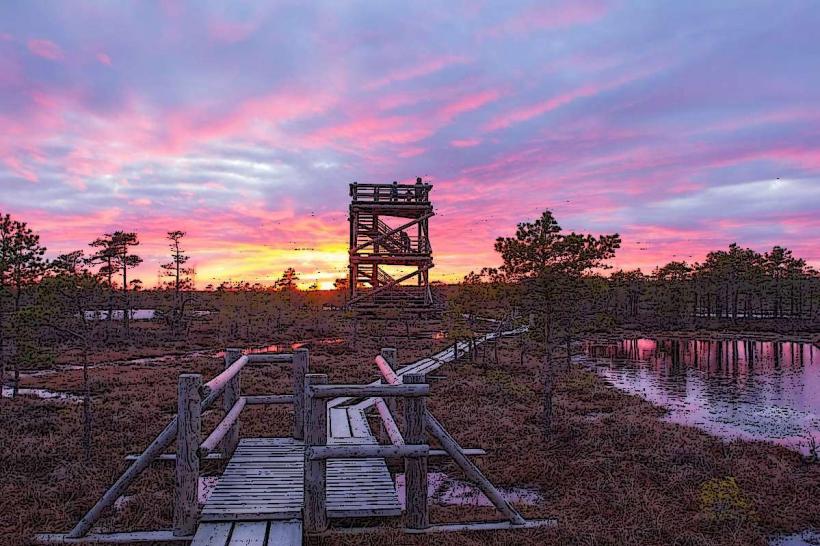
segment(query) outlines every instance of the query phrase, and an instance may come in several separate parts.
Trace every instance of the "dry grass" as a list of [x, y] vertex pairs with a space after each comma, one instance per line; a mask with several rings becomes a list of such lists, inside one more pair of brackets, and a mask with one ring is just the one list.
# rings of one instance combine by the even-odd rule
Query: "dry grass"
[[[553, 436], [546, 441], [541, 432], [539, 367], [533, 358], [520, 363], [512, 342], [505, 342], [500, 349], [500, 365], [487, 369], [462, 361], [437, 371], [447, 379], [434, 382], [430, 408], [465, 447], [484, 447], [489, 453], [479, 464], [498, 486], [534, 486], [545, 496], [543, 506], [522, 507], [527, 517], [558, 517], [558, 529], [411, 537], [392, 531], [371, 535], [314, 539], [314, 544], [511, 544], [764, 544], [767, 534], [820, 526], [816, 495], [820, 487], [820, 467], [803, 465], [797, 453], [763, 443], [735, 442], [727, 444], [697, 430], [665, 422], [661, 410], [633, 396], [616, 391], [587, 371], [572, 368], [556, 385]], [[88, 465], [82, 462], [79, 406], [31, 399], [3, 400], [0, 404], [3, 435], [0, 444], [0, 544], [26, 544], [34, 532], [68, 530], [124, 469], [123, 457], [147, 445], [175, 412], [176, 376], [183, 371], [197, 371], [210, 378], [221, 368], [217, 359], [180, 357], [180, 361], [156, 366], [109, 366], [92, 369], [95, 413], [94, 458]], [[381, 345], [398, 345], [402, 363], [431, 353], [443, 343], [428, 339], [388, 339], [363, 339], [355, 351], [317, 344], [311, 351], [312, 371], [329, 373], [331, 381], [364, 383], [377, 378], [372, 359]], [[108, 527], [119, 530], [169, 527], [171, 512], [172, 469], [169, 463], [156, 463], [130, 490], [131, 502], [103, 522]], [[284, 408], [252, 408], [242, 416], [242, 436], [288, 435], [291, 419]], [[280, 367], [252, 367], [242, 374], [245, 393], [289, 392], [289, 377]], [[491, 509], [434, 506], [430, 518], [437, 522], [497, 518]], [[27, 385], [80, 392], [81, 371], [66, 371], [26, 380]], [[297, 326], [269, 341], [287, 342], [312, 336], [308, 325]], [[333, 322], [328, 335], [343, 335], [344, 326]], [[459, 475], [452, 463], [441, 463], [441, 469]], [[207, 463], [206, 471], [218, 471], [216, 463]], [[207, 431], [219, 417], [209, 415]]]

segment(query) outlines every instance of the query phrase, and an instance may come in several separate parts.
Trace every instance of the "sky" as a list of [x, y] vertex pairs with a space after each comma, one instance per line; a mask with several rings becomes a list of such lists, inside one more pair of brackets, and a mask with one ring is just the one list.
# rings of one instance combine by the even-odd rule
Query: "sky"
[[762, 251], [781, 244], [820, 267], [820, 11], [816, 2], [700, 1], [673, 2], [600, 0], [546, 1], [357, 2], [75, 1], [7, 0], [0, 4], [0, 211], [30, 223], [52, 255], [84, 247], [101, 234], [120, 229], [139, 233], [140, 277], [150, 287], [167, 255], [166, 231], [183, 230], [199, 287], [229, 279], [270, 283], [289, 265], [324, 288], [346, 273], [348, 183], [428, 180], [437, 215], [429, 221], [435, 264], [430, 278], [455, 282], [471, 270], [500, 264], [492, 242], [549, 208], [567, 231], [622, 234], [623, 243], [611, 265], [648, 271], [671, 260], [698, 261], [733, 242]]

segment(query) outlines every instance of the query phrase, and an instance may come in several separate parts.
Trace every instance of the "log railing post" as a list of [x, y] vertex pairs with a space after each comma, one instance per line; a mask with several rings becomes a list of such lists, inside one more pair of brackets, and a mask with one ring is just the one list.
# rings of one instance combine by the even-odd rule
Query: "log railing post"
[[[429, 526], [427, 472], [428, 462], [426, 456], [405, 458], [405, 514], [407, 527], [413, 529], [423, 529]], [[427, 438], [425, 421], [426, 407], [426, 397], [407, 397], [404, 402], [406, 431], [405, 436], [405, 443], [413, 445], [427, 444]], [[423, 374], [405, 374], [403, 378], [403, 384], [418, 384], [425, 383], [425, 378]]]
[[198, 450], [201, 439], [201, 400], [199, 391], [202, 384], [202, 376], [198, 374], [183, 374], [179, 377], [178, 388], [178, 409], [174, 507], [173, 520], [173, 533], [177, 536], [191, 535], [195, 532], [199, 507], [198, 502], [199, 461]]
[[[223, 407], [226, 414], [231, 410], [241, 395], [241, 369], [228, 383], [224, 391], [223, 398]], [[239, 419], [235, 423], [226, 434], [221, 445], [221, 450], [222, 454], [225, 459], [231, 457], [237, 446], [239, 439]], [[224, 364], [226, 369], [241, 357], [241, 349], [235, 348], [229, 348], [225, 350]]]
[[[397, 350], [396, 348], [382, 348], [380, 352], [381, 355], [394, 371], [398, 367]], [[397, 413], [397, 402], [395, 398], [390, 397], [383, 400], [394, 417]]]
[[311, 386], [327, 384], [327, 374], [307, 374], [304, 379], [305, 383], [305, 404], [304, 437], [305, 443], [304, 508], [303, 516], [305, 532], [316, 533], [327, 530], [328, 522], [326, 506], [326, 459], [312, 460], [309, 456], [309, 448], [315, 446], [325, 446], [327, 442], [327, 398], [316, 397], [312, 396]]
[[294, 351], [292, 364], [293, 370], [293, 386], [294, 396], [293, 409], [294, 413], [293, 430], [293, 438], [300, 440], [305, 438], [304, 426], [305, 410], [305, 377], [309, 369], [309, 353], [307, 348], [299, 348]]

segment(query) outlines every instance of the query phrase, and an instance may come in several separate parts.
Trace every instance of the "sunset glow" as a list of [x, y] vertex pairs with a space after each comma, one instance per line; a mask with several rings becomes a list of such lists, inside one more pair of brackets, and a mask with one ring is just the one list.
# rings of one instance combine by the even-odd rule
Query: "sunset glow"
[[49, 2], [7, 2], [0, 5], [0, 211], [30, 223], [52, 256], [83, 247], [105, 232], [120, 229], [139, 232], [143, 262], [138, 273], [147, 287], [155, 284], [159, 264], [167, 260], [166, 231], [184, 229], [199, 288], [226, 280], [271, 283], [291, 265], [300, 275], [300, 285], [327, 288], [346, 273], [348, 183], [429, 180], [437, 214], [430, 222], [436, 280], [455, 281], [471, 270], [499, 263], [492, 242], [549, 207], [566, 230], [622, 234], [623, 245], [612, 262], [615, 267], [651, 269], [670, 260], [701, 261], [707, 251], [737, 243], [763, 251], [778, 243], [820, 267], [820, 44], [816, 37], [820, 13], [814, 3], [682, 2], [629, 3], [604, 0], [553, 2], [455, 2], [447, 3], [97, 2], [77, 0], [67, 10]]

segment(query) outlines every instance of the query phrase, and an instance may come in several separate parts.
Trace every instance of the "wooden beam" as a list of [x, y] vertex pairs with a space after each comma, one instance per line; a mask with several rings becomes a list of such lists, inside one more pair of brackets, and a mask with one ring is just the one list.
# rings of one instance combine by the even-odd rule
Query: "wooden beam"
[[327, 446], [315, 446], [306, 448], [306, 457], [311, 460], [336, 459], [375, 458], [398, 457], [424, 457], [429, 451], [429, 446], [425, 444], [403, 445], [397, 446], [358, 444], [345, 445], [339, 444]]
[[[462, 453], [467, 456], [483, 456], [488, 455], [486, 451], [482, 449], [472, 448], [462, 448]], [[431, 449], [428, 455], [430, 457], [437, 457], [450, 456], [445, 450], [439, 449]]]
[[263, 363], [287, 363], [292, 362], [294, 355], [291, 353], [257, 353], [255, 354], [248, 354], [247, 356], [250, 364]]
[[247, 405], [264, 405], [287, 404], [295, 403], [295, 395], [279, 395], [269, 394], [267, 395], [247, 395], [243, 397], [246, 401]]
[[[414, 271], [395, 279], [390, 282], [361, 295], [354, 299], [348, 302], [349, 305], [361, 299], [371, 298], [380, 293], [393, 287], [415, 275], [416, 275], [422, 270], [427, 268], [424, 266], [420, 266], [418, 271]], [[432, 268], [432, 265], [428, 266]]]
[[378, 397], [376, 398], [393, 397], [412, 397], [425, 396], [429, 395], [429, 385], [425, 384], [417, 385], [378, 385], [317, 385], [313, 386], [308, 389], [313, 397], [318, 398], [331, 398], [342, 397], [365, 398]]
[[[239, 370], [227, 384], [224, 391], [223, 398], [223, 408], [226, 413], [231, 411], [239, 400], [241, 395], [241, 370]], [[234, 420], [231, 426], [225, 433], [222, 439], [220, 449], [225, 458], [229, 458], [235, 450], [239, 440], [239, 420]], [[225, 350], [224, 367], [226, 370], [241, 357], [241, 349], [235, 348], [229, 348]], [[213, 449], [209, 449], [203, 453], [213, 451]]]
[[327, 383], [327, 374], [306, 374], [305, 379], [305, 410], [304, 433], [305, 448], [304, 475], [304, 506], [303, 510], [304, 528], [306, 532], [314, 533], [326, 530], [328, 526], [326, 478], [326, 461], [322, 459], [311, 459], [308, 454], [311, 447], [324, 447], [327, 442], [327, 399], [313, 396], [313, 390]]
[[248, 359], [247, 355], [243, 355], [221, 373], [209, 381], [201, 387], [201, 393], [203, 398], [208, 399], [214, 399], [220, 395], [238, 372], [248, 363]]
[[515, 525], [524, 525], [524, 519], [521, 515], [501, 494], [498, 490], [465, 455], [458, 444], [435, 417], [428, 411], [425, 416], [425, 423], [430, 434], [438, 440], [442, 447], [462, 469], [469, 480], [473, 481], [498, 510]]
[[[391, 364], [381, 355], [375, 357], [375, 362], [380, 371], [382, 375], [386, 380], [388, 384], [395, 385], [401, 383], [400, 379], [396, 374]], [[382, 349], [382, 351], [388, 350], [390, 349]]]
[[[157, 461], [176, 461], [176, 454], [170, 453], [165, 453], [160, 455], [153, 460]], [[209, 453], [204, 458], [208, 460], [219, 460], [223, 459], [222, 453]], [[129, 461], [133, 461], [137, 460], [140, 456], [140, 454], [130, 454], [125, 456], [124, 460]]]
[[190, 543], [193, 539], [193, 535], [183, 536], [174, 535], [172, 531], [168, 530], [158, 530], [156, 531], [145, 531], [118, 533], [113, 533], [91, 534], [81, 537], [73, 538], [66, 534], [41, 534], [35, 535], [35, 542], [42, 544], [125, 544], [166, 542], [173, 543]]
[[175, 483], [173, 513], [173, 533], [178, 536], [190, 535], [195, 531], [199, 507], [198, 502], [199, 459], [198, 450], [201, 432], [201, 409], [200, 388], [202, 384], [202, 376], [197, 374], [184, 374], [179, 377], [178, 388], [178, 406], [177, 455], [175, 467]]
[[[397, 446], [404, 445], [405, 442], [399, 429], [394, 419], [393, 414], [384, 399], [378, 397], [375, 401], [375, 405], [382, 419], [383, 424], [392, 444]], [[395, 398], [388, 398], [388, 400], [395, 402]]]
[[375, 244], [390, 236], [416, 224], [425, 219], [428, 219], [435, 214], [431, 212], [418, 218], [412, 220], [379, 236], [367, 242], [360, 244], [349, 252], [353, 254], [368, 246]]
[[201, 445], [199, 447], [199, 453], [204, 455], [216, 450], [220, 443], [235, 426], [238, 421], [242, 411], [247, 403], [245, 397], [240, 397], [230, 410]]
[[424, 529], [405, 529], [406, 533], [415, 534], [442, 533], [453, 532], [484, 531], [510, 530], [555, 527], [558, 523], [557, 519], [537, 519], [535, 520], [525, 520], [520, 524], [514, 524], [508, 521], [496, 522], [472, 522], [448, 524], [440, 524], [432, 525]]
[[294, 353], [292, 364], [293, 376], [294, 407], [293, 438], [300, 440], [304, 439], [305, 397], [305, 377], [309, 370], [309, 350], [304, 348], [299, 348]]
[[[428, 497], [427, 453], [416, 456], [408, 456], [405, 460], [405, 514], [407, 527], [415, 529], [423, 529], [429, 526]], [[426, 401], [424, 397], [407, 398], [404, 403], [406, 439], [411, 444], [420, 444], [427, 445], [427, 436], [425, 428]], [[405, 374], [402, 379], [405, 385], [414, 384], [424, 384], [425, 380], [423, 374]]]

